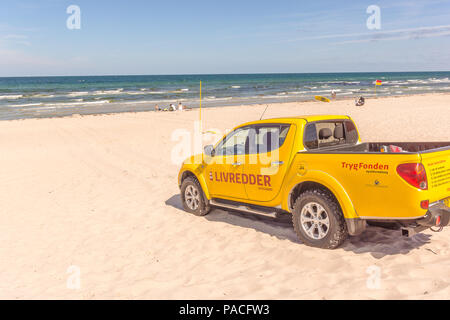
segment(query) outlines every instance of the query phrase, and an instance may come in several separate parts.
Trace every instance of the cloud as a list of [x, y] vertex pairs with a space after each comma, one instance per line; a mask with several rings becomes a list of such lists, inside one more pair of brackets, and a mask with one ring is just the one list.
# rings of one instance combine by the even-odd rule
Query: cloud
[[4, 43], [9, 43], [18, 45], [31, 46], [31, 42], [29, 41], [28, 40], [28, 36], [19, 34], [6, 34], [8, 35], [1, 36], [0, 39]]
[[355, 43], [398, 40], [438, 37], [447, 36], [450, 32], [450, 25], [442, 25], [440, 26], [435, 26], [411, 28], [382, 31], [375, 31], [364, 33], [331, 34], [300, 38], [288, 40], [289, 42], [330, 39], [343, 38], [351, 38], [347, 40], [339, 42], [335, 42], [336, 44]]
[[386, 41], [403, 40], [407, 40], [427, 38], [441, 37], [450, 35], [450, 25], [445, 25], [443, 26], [421, 27], [417, 28], [403, 29], [394, 30], [382, 32], [368, 33], [362, 36], [357, 37], [357, 39], [349, 40], [340, 42], [336, 42], [336, 44], [358, 43], [371, 42]]
[[21, 51], [16, 50], [2, 49], [0, 47], [0, 67], [4, 68], [14, 66], [33, 66], [37, 65], [44, 66], [51, 66], [55, 64], [55, 62], [49, 59], [38, 57], [32, 56], [28, 54]]
[[28, 36], [24, 35], [12, 34], [8, 34], [3, 37], [3, 39], [9, 40], [10, 39], [28, 39]]

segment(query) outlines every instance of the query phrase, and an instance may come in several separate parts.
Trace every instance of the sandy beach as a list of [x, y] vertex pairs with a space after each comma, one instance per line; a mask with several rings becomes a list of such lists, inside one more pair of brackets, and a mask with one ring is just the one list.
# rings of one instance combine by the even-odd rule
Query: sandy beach
[[[401, 238], [400, 231], [370, 227], [360, 236], [349, 238], [342, 247], [332, 251], [307, 247], [297, 240], [289, 216], [274, 219], [228, 212], [216, 209], [203, 218], [183, 212], [177, 182], [177, 175], [181, 162], [173, 161], [174, 133], [180, 130], [194, 134], [194, 122], [198, 117], [197, 110], [186, 112], [146, 112], [5, 121], [0, 121], [0, 178], [0, 299], [327, 299], [450, 299], [450, 227], [440, 233], [426, 231], [411, 238]], [[430, 94], [376, 99], [368, 99], [364, 107], [355, 107], [353, 100], [341, 100], [330, 103], [312, 102], [271, 104], [263, 118], [312, 114], [347, 114], [355, 120], [363, 141], [450, 141], [450, 94]], [[259, 119], [266, 105], [247, 106], [203, 109], [203, 129], [224, 132], [244, 122]], [[373, 280], [374, 272], [380, 275], [379, 282]], [[209, 136], [207, 144], [220, 137]]]

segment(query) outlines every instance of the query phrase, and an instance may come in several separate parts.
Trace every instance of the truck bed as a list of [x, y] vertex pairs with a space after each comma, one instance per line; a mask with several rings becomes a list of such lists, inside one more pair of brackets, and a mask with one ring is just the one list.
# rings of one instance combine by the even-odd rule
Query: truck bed
[[403, 149], [403, 153], [421, 153], [438, 151], [450, 149], [450, 142], [368, 142], [349, 146], [347, 145], [335, 146], [324, 148], [317, 150], [307, 151], [314, 153], [383, 153], [396, 154], [393, 152], [381, 152], [382, 146], [388, 146], [390, 145], [397, 146]]
[[[398, 217], [402, 219], [420, 216], [419, 202], [423, 200], [428, 200], [430, 204], [450, 197], [450, 142], [368, 142], [349, 146], [344, 145], [322, 148], [317, 151], [298, 152], [293, 168], [307, 168], [307, 172], [324, 172], [340, 184], [352, 200], [353, 204], [359, 215], [368, 218]], [[397, 174], [398, 165], [406, 163], [421, 163], [426, 171], [427, 181], [427, 188], [423, 190], [413, 187]], [[398, 146], [404, 150], [395, 152], [381, 152], [382, 146]], [[422, 210], [424, 215], [426, 210]]]

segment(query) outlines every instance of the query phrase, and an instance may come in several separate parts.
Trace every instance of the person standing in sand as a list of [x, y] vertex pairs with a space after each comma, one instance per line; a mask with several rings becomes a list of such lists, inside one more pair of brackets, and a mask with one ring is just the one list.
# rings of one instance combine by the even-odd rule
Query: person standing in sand
[[333, 89], [331, 92], [331, 99], [334, 100], [336, 99], [336, 93]]

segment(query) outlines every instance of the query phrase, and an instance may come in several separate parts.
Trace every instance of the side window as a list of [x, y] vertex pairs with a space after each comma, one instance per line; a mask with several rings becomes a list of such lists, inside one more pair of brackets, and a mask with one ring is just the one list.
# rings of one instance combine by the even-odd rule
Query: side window
[[313, 123], [307, 125], [304, 132], [304, 144], [307, 149], [317, 149], [318, 147], [318, 139], [316, 125]]
[[235, 130], [226, 136], [224, 140], [216, 147], [215, 151], [215, 155], [219, 155], [223, 156], [230, 155], [243, 155], [245, 152], [245, 146], [248, 136], [249, 138], [250, 127], [245, 127], [243, 128], [239, 128]]
[[289, 131], [290, 125], [269, 125], [267, 126], [256, 126], [250, 130], [248, 142], [246, 146], [246, 154], [266, 153], [280, 148], [284, 143], [286, 138]]

